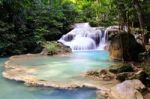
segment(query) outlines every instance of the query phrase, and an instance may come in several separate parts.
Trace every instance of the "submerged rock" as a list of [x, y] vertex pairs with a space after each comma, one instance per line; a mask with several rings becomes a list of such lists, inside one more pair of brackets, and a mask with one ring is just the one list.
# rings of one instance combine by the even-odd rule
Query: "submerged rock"
[[143, 46], [138, 43], [137, 42], [132, 34], [128, 33], [124, 33], [126, 32], [122, 33], [119, 33], [111, 39], [109, 49], [110, 54], [110, 58], [113, 60], [117, 60], [132, 61], [138, 61], [138, 57], [139, 53], [144, 52], [145, 50]]

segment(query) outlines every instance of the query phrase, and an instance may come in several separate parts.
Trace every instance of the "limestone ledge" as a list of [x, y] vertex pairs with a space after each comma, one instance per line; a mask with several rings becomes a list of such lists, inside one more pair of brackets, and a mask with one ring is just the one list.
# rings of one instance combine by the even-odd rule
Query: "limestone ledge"
[[[17, 68], [15, 69], [14, 69], [3, 72], [3, 77], [4, 77], [10, 80], [14, 80], [17, 81], [22, 82], [28, 86], [46, 87], [51, 87], [63, 89], [67, 89], [80, 88], [86, 87], [91, 88], [95, 88], [101, 90], [108, 90], [109, 85], [111, 86], [112, 83], [108, 83], [108, 87], [107, 84], [98, 85], [89, 83], [87, 82], [74, 81], [66, 83], [67, 82], [62, 83], [62, 82], [53, 81], [41, 80], [32, 75], [26, 74], [27, 72], [23, 71], [25, 70], [27, 69], [22, 70], [24, 69], [23, 68], [19, 69]], [[29, 71], [29, 72], [33, 70], [28, 69]]]
[[26, 59], [32, 57], [36, 57], [38, 56], [39, 57], [44, 55], [36, 54], [26, 54], [24, 55], [19, 55], [13, 56], [8, 59], [8, 61], [6, 61], [4, 67], [5, 65], [5, 71], [3, 73], [3, 77], [10, 80], [14, 80], [17, 81], [22, 82], [28, 86], [35, 86], [39, 87], [37, 86], [44, 87], [51, 87], [63, 89], [67, 89], [80, 88], [84, 87], [91, 88], [95, 88], [99, 90], [107, 90], [119, 82], [116, 81], [100, 81], [96, 80], [94, 81], [90, 80], [86, 82], [82, 81], [78, 81], [64, 82], [54, 81], [38, 79], [37, 77], [33, 75], [36, 71], [36, 68], [32, 68], [28, 66], [23, 66], [16, 64], [14, 64], [14, 61], [22, 59]]

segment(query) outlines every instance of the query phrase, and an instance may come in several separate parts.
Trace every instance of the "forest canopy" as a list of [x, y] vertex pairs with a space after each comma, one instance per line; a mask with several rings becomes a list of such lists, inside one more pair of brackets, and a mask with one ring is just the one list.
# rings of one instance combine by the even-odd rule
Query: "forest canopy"
[[68, 32], [71, 28], [72, 24], [82, 22], [89, 22], [93, 26], [104, 26], [119, 25], [123, 26], [125, 25], [131, 28], [138, 28], [142, 31], [150, 31], [150, 1], [148, 0], [0, 0], [0, 51], [0, 55], [10, 55], [15, 54], [30, 53], [30, 52], [34, 53], [38, 52], [42, 50], [41, 44], [46, 41], [50, 41], [57, 40], [64, 34]]

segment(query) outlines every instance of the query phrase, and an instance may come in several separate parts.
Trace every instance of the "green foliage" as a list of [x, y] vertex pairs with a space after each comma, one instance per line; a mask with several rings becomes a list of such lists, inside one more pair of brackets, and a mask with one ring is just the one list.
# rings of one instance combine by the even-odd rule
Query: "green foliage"
[[50, 41], [59, 39], [61, 35], [67, 32], [70, 30], [70, 26], [74, 21], [74, 9], [71, 3], [69, 4], [64, 2], [63, 4], [57, 0], [37, 0], [9, 0], [1, 0], [0, 5], [0, 13], [2, 13], [0, 17], [0, 37], [3, 39], [0, 39], [0, 55], [6, 55], [19, 54], [31, 52], [39, 52], [41, 48], [41, 43], [46, 41], [46, 40]]
[[89, 76], [98, 76], [96, 77], [100, 76], [99, 72], [97, 71], [88, 71], [87, 74]]
[[51, 55], [56, 54], [59, 48], [59, 45], [57, 43], [51, 42], [45, 42], [47, 43], [43, 43], [42, 46], [47, 49], [49, 54]]
[[44, 48], [42, 52], [44, 54], [50, 55], [63, 54], [70, 53], [71, 51], [71, 49], [69, 47], [65, 46], [62, 44], [55, 41], [50, 41], [52, 42], [46, 41], [48, 42], [43, 42], [42, 45]]
[[[133, 6], [133, 2], [130, 1], [132, 0], [0, 0], [0, 38], [1, 36], [0, 43], [0, 55], [4, 55], [19, 54], [31, 52], [39, 52], [41, 48], [41, 43], [47, 41], [51, 41], [59, 39], [62, 35], [66, 33], [71, 29], [71, 25], [77, 22], [89, 22], [93, 26], [108, 26], [116, 24], [121, 24], [138, 27], [138, 18], [136, 12], [136, 11]], [[145, 25], [145, 29], [149, 30], [150, 24], [149, 19], [150, 21], [150, 7], [149, 9], [150, 4], [148, 0], [140, 0], [140, 3], [144, 13]]]

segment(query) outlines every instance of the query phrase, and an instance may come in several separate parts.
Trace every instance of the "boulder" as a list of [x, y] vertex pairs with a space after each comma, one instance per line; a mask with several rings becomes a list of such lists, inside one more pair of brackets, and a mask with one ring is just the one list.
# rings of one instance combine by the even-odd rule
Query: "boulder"
[[134, 71], [133, 67], [129, 64], [117, 64], [110, 66], [109, 69], [110, 72], [115, 73], [129, 72], [133, 72]]
[[72, 52], [70, 47], [66, 46], [61, 43], [54, 41], [50, 42], [47, 42], [43, 44], [44, 49], [43, 50], [41, 53], [41, 55], [53, 55], [64, 54], [71, 53]]
[[118, 84], [111, 88], [108, 94], [109, 99], [143, 99], [143, 98], [142, 94], [137, 90], [142, 89], [146, 88], [145, 87], [140, 80], [127, 80], [123, 82], [119, 84]]
[[111, 39], [109, 47], [110, 57], [113, 60], [117, 60], [132, 61], [138, 61], [138, 57], [139, 53], [144, 52], [145, 50], [145, 48], [141, 45], [138, 43], [137, 42], [132, 34], [123, 32], [124, 33], [119, 33], [117, 34]]

